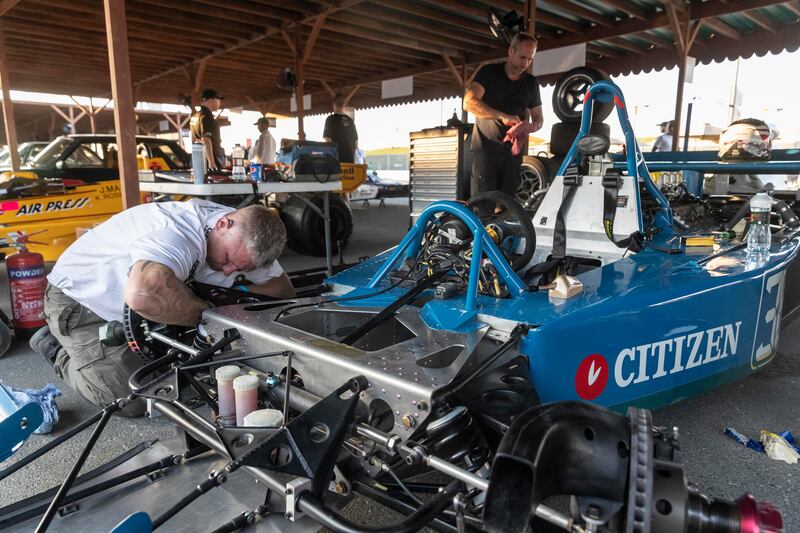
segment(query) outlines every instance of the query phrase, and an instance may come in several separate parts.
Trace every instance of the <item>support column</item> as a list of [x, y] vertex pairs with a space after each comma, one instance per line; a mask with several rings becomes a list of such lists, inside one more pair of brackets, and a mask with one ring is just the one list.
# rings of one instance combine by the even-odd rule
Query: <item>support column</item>
[[463, 100], [467, 89], [468, 83], [467, 65], [466, 60], [462, 57], [461, 73], [462, 83], [461, 97], [462, 101], [461, 106], [461, 121], [465, 124], [468, 120], [468, 112], [464, 109]]
[[122, 192], [123, 208], [127, 209], [140, 203], [136, 149], [136, 122], [129, 59], [127, 29], [124, 0], [104, 0], [105, 22], [107, 38], [114, 112], [116, 136], [119, 158], [119, 168]]
[[295, 69], [296, 73], [295, 99], [297, 111], [298, 129], [298, 140], [305, 140], [304, 121], [304, 103], [303, 82], [304, 84], [303, 60], [301, 53], [302, 48], [300, 44], [301, 40], [300, 34], [302, 29], [300, 24], [296, 24], [294, 30]]
[[76, 132], [76, 124], [86, 113], [85, 111], [81, 111], [81, 112], [76, 118], [74, 111], [74, 107], [70, 105], [67, 109], [68, 109], [68, 114], [63, 112], [60, 108], [53, 104], [49, 106], [70, 125], [70, 133], [75, 134]]
[[[82, 117], [84, 114], [88, 116], [90, 121], [90, 129], [92, 134], [96, 134], [96, 125], [95, 116], [105, 109], [112, 100], [108, 99], [104, 105], [98, 108], [94, 107], [93, 101], [91, 97], [88, 106], [84, 106], [77, 102], [73, 96], [70, 97], [78, 108], [83, 112], [78, 118]], [[70, 108], [70, 116], [72, 116], [72, 108]], [[73, 126], [73, 134], [74, 132], [74, 124]]]
[[198, 64], [194, 73], [193, 79], [190, 78], [190, 83], [191, 93], [190, 98], [192, 106], [198, 106], [201, 102], [201, 89], [208, 59], [203, 59]]
[[525, 0], [524, 12], [525, 24], [525, 31], [531, 35], [535, 36], [536, 27], [536, 0]]
[[666, 3], [665, 6], [672, 30], [675, 36], [675, 43], [678, 56], [678, 84], [676, 92], [676, 102], [673, 123], [673, 129], [672, 152], [678, 151], [684, 91], [686, 72], [686, 67], [692, 45], [699, 31], [700, 21], [691, 22], [691, 7], [687, 4], [680, 8], [671, 3]]
[[174, 118], [165, 112], [161, 114], [166, 118], [166, 119], [176, 130], [179, 136], [183, 127], [187, 125], [191, 117], [190, 115], [184, 117], [183, 113], [177, 113]]
[[679, 64], [678, 83], [676, 95], [675, 109], [673, 122], [672, 139], [672, 151], [674, 152], [678, 151], [679, 141], [679, 137], [681, 122], [685, 77], [687, 55], [679, 54]]
[[360, 83], [351, 88], [351, 89], [345, 97], [345, 106], [348, 106], [350, 101], [355, 95], [361, 87]]
[[6, 137], [10, 158], [12, 171], [17, 173], [20, 169], [20, 161], [18, 151], [15, 119], [13, 107], [13, 103], [10, 96], [10, 81], [8, 71], [8, 66], [4, 35], [0, 29], [0, 88], [2, 91], [2, 103]]

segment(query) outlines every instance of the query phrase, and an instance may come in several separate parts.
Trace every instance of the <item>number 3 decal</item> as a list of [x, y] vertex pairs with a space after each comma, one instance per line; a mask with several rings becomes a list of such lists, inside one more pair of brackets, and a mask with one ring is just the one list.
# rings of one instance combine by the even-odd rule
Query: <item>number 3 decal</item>
[[764, 365], [771, 359], [777, 349], [781, 317], [784, 297], [785, 271], [781, 271], [766, 279], [761, 299], [760, 313], [756, 330], [754, 346], [756, 346], [751, 361], [751, 366], [754, 370]]

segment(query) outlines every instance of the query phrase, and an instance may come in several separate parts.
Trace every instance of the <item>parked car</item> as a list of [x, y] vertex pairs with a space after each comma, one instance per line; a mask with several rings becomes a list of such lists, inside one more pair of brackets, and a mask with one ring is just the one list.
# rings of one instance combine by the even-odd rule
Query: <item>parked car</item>
[[[43, 149], [23, 170], [42, 178], [52, 178], [93, 182], [119, 178], [118, 163], [118, 150], [115, 135], [76, 135], [59, 136]], [[191, 158], [178, 142], [154, 137], [137, 136], [137, 157], [140, 169], [175, 170], [188, 170], [191, 165]]]
[[[70, 135], [57, 138], [41, 151], [28, 167], [16, 173], [0, 172], [0, 237], [13, 236], [19, 231], [33, 236], [29, 249], [43, 254], [46, 261], [54, 261], [77, 237], [76, 231], [90, 228], [122, 210], [116, 139], [114, 135]], [[190, 157], [177, 142], [153, 137], [137, 137], [137, 159], [139, 169], [186, 170], [190, 168]], [[13, 248], [0, 249], [1, 253], [11, 253]], [[142, 200], [146, 202], [150, 195], [144, 194]]]
[[378, 175], [377, 171], [367, 172], [366, 184], [367, 183], [378, 188], [376, 198], [380, 199], [381, 198], [408, 197], [409, 193], [409, 185], [401, 182], [383, 178]]
[[[31, 141], [29, 142], [25, 142], [18, 145], [18, 151], [21, 167], [25, 167], [30, 165], [30, 163], [40, 151], [50, 143], [42, 141]], [[7, 147], [0, 150], [0, 170], [11, 169], [11, 162], [8, 147]]]

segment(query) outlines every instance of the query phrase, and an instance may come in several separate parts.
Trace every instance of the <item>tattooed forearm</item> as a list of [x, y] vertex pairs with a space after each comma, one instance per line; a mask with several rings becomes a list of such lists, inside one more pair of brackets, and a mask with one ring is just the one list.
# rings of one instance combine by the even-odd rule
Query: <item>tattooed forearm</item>
[[125, 302], [134, 310], [144, 317], [164, 324], [187, 325], [196, 325], [200, 320], [202, 311], [208, 308], [207, 302], [197, 298], [185, 284], [177, 278], [169, 267], [153, 261], [139, 261], [132, 266], [125, 290]]

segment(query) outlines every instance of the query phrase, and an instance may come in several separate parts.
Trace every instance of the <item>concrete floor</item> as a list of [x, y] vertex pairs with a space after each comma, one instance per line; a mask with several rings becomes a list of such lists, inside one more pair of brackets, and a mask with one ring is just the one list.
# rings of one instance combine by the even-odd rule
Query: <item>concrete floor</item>
[[[708, 494], [734, 499], [746, 491], [752, 492], [756, 498], [774, 503], [783, 511], [786, 531], [800, 531], [800, 509], [796, 505], [800, 487], [800, 465], [788, 465], [742, 447], [723, 435], [723, 427], [730, 426], [756, 438], [762, 428], [777, 432], [787, 428], [800, 435], [800, 404], [797, 400], [797, 392], [800, 388], [800, 321], [783, 332], [779, 347], [780, 355], [763, 371], [699, 398], [693, 398], [654, 412], [654, 422], [662, 427], [679, 426], [683, 460], [688, 479], [696, 483]], [[31, 351], [26, 342], [17, 341], [0, 363], [0, 381], [17, 388], [40, 387], [51, 381], [62, 389], [63, 395], [58, 401], [62, 418], [57, 429], [52, 436], [33, 436], [15, 457], [21, 457], [94, 412], [94, 408], [66, 387], [52, 372], [43, 359]], [[345, 258], [350, 261], [362, 256], [373, 255], [399, 240], [408, 228], [407, 201], [391, 200], [386, 207], [377, 207], [377, 201], [365, 208], [360, 203], [354, 204], [355, 230]], [[0, 506], [14, 502], [55, 485], [61, 481], [89, 436], [89, 432], [84, 432], [28, 467], [0, 482]], [[86, 469], [94, 468], [144, 440], [174, 438], [177, 433], [174, 427], [162, 419], [133, 420], [114, 417], [87, 462]], [[393, 515], [381, 507], [363, 500], [357, 500], [348, 508], [351, 518], [376, 524], [391, 520]], [[302, 256], [289, 252], [280, 260], [286, 270], [308, 268], [324, 263], [321, 259]], [[5, 269], [2, 269], [0, 307], [8, 311]]]

